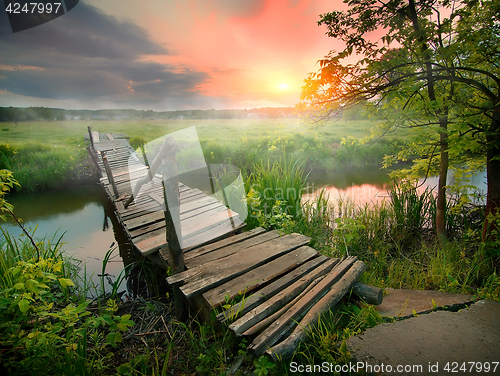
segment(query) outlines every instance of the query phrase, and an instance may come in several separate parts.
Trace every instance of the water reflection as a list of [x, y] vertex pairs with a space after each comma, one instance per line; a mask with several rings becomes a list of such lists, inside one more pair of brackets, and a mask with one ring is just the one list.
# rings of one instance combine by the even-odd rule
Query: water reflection
[[[339, 200], [348, 201], [361, 205], [373, 203], [379, 203], [383, 200], [389, 197], [388, 190], [390, 186], [390, 179], [387, 170], [372, 169], [368, 170], [364, 169], [358, 169], [345, 172], [327, 173], [329, 172], [313, 172], [308, 177], [306, 194], [304, 196], [304, 200], [310, 200], [315, 198], [324, 189], [324, 193], [329, 199], [330, 203], [335, 204]], [[458, 185], [469, 185], [474, 186], [483, 197], [477, 200], [476, 203], [484, 203], [484, 196], [487, 190], [486, 177], [486, 172], [482, 171], [474, 174], [470, 177], [468, 182], [463, 182]], [[438, 184], [438, 177], [434, 176], [426, 179], [421, 179], [419, 185], [418, 192], [422, 193], [427, 189], [435, 189]], [[447, 184], [451, 185], [455, 183], [455, 176], [453, 171], [449, 171], [447, 178]], [[472, 193], [476, 190], [471, 188], [468, 193]]]
[[[63, 249], [66, 254], [82, 261], [80, 265], [82, 276], [85, 271], [96, 286], [101, 286], [101, 281], [97, 274], [102, 274], [102, 261], [107, 251], [111, 248], [116, 248], [111, 259], [106, 268], [107, 272], [115, 282], [123, 268], [123, 262], [116, 244], [110, 217], [114, 215], [106, 207], [106, 199], [101, 187], [97, 185], [92, 185], [63, 190], [46, 192], [11, 194], [7, 197], [8, 201], [14, 205], [14, 211], [18, 217], [22, 218], [24, 226], [31, 232], [35, 231], [35, 237], [39, 239], [46, 238], [53, 242], [62, 236]], [[13, 222], [0, 224], [2, 228], [7, 230], [11, 236], [17, 237], [22, 234], [22, 230]], [[109, 289], [109, 284], [106, 280], [104, 288]], [[124, 283], [119, 290], [124, 289]]]

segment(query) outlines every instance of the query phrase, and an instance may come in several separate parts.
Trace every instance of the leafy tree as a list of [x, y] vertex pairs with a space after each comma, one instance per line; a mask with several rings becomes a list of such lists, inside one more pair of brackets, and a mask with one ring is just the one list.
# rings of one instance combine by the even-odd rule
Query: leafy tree
[[[439, 162], [439, 175], [436, 229], [441, 238], [445, 236], [446, 179], [450, 153], [454, 163], [463, 162], [465, 156], [478, 153], [487, 159], [488, 180], [487, 211], [495, 213], [500, 202], [500, 169], [499, 114], [500, 84], [498, 42], [499, 34], [499, 0], [464, 0], [452, 2], [448, 0], [391, 0], [387, 2], [376, 0], [347, 0], [348, 11], [336, 11], [321, 15], [319, 25], [327, 25], [327, 35], [344, 41], [345, 49], [338, 53], [333, 51], [320, 61], [320, 70], [306, 79], [301, 98], [301, 106], [318, 111], [325, 118], [342, 109], [367, 100], [386, 121], [382, 130], [386, 132], [398, 127], [418, 128], [415, 138], [408, 143], [409, 147], [396, 157], [405, 160], [409, 151], [418, 152], [420, 157], [414, 166], [416, 171], [427, 164], [426, 173], [434, 170]], [[386, 33], [380, 40], [371, 40], [369, 36], [382, 30]], [[355, 54], [359, 58], [352, 64]]]

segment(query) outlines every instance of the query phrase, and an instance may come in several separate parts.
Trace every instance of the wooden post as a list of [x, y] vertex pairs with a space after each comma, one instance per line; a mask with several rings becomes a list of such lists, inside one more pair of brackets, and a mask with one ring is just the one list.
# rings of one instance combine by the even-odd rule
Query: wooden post
[[98, 161], [96, 155], [92, 150], [90, 146], [88, 148], [87, 146], [87, 151], [94, 163], [96, 167], [100, 172], [101, 170], [101, 169], [98, 163]]
[[[164, 212], [166, 227], [166, 237], [169, 253], [169, 263], [174, 274], [180, 273], [185, 270], [184, 258], [181, 243], [183, 241], [178, 238], [182, 237], [180, 221], [180, 206], [179, 183], [176, 162], [174, 157], [175, 153], [169, 153], [170, 157], [164, 157], [162, 160], [162, 180], [164, 200], [165, 207]], [[186, 311], [186, 307], [183, 295], [178, 286], [173, 286], [174, 299], [176, 315], [178, 319], [182, 319]], [[176, 225], [179, 232], [176, 231]], [[175, 147], [175, 144], [171, 146]]]
[[92, 127], [90, 126], [88, 126], [88, 130], [91, 146], [92, 149], [95, 155], [96, 152], [94, 144], [92, 134], [92, 130], [91, 132]]
[[[235, 230], [235, 226], [233, 217], [232, 216], [232, 212], [229, 207], [229, 205], [224, 188], [223, 184], [220, 184], [222, 194], [223, 198], [223, 204], [226, 206], [229, 219], [233, 230]], [[214, 177], [212, 176], [211, 169], [209, 164], [207, 164], [207, 167], [209, 176], [209, 180], [211, 185], [212, 193], [215, 194], [215, 188], [213, 183], [213, 179]]]
[[142, 152], [146, 167], [147, 167], [148, 171], [148, 176], [151, 181], [153, 178], [150, 167], [148, 159], [144, 148], [144, 144], [140, 146]]
[[107, 158], [105, 150], [100, 153], [102, 154], [102, 158], [106, 173], [108, 178], [108, 181], [111, 185], [116, 199], [117, 198], [119, 197], [119, 194], [116, 186], [114, 180], [111, 169], [110, 170], [109, 162]]

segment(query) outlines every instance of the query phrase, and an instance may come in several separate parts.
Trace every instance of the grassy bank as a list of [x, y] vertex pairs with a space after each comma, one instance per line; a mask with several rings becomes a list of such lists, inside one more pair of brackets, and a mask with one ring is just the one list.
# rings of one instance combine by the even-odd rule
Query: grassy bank
[[94, 131], [128, 134], [132, 145], [136, 148], [165, 134], [189, 127], [196, 126], [204, 154], [208, 163], [227, 163], [232, 164], [249, 173], [253, 165], [263, 161], [273, 163], [281, 159], [283, 155], [301, 161], [305, 170], [317, 169], [333, 171], [349, 168], [378, 166], [385, 154], [394, 153], [404, 140], [405, 131], [401, 131], [372, 145], [360, 145], [352, 142], [352, 138], [362, 138], [368, 135], [375, 122], [365, 121], [335, 121], [315, 129], [297, 119], [239, 119], [234, 120], [137, 120], [115, 121], [70, 121], [2, 123], [0, 149], [0, 168], [10, 169], [20, 182], [23, 190], [31, 191], [54, 188], [91, 175], [85, 172], [92, 166], [86, 159], [86, 155], [84, 136], [87, 132], [87, 126], [92, 126]]

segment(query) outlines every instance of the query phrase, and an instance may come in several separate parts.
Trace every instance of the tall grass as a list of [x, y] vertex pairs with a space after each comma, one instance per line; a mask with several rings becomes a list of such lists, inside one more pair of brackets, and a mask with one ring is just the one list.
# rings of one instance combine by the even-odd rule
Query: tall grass
[[247, 220], [247, 224], [250, 229], [259, 226], [259, 217], [271, 216], [284, 214], [293, 218], [298, 218], [301, 214], [301, 201], [306, 184], [302, 168], [299, 161], [294, 161], [286, 158], [282, 161], [279, 161], [272, 164], [268, 161], [267, 163], [254, 164], [252, 171], [245, 180], [245, 187], [248, 195], [249, 215]]
[[57, 147], [52, 145], [37, 143], [28, 143], [17, 147], [7, 144], [0, 144], [0, 169], [7, 169], [13, 172], [14, 176], [21, 186], [21, 190], [34, 192], [35, 191], [60, 187], [68, 178], [74, 168], [81, 164], [86, 155], [82, 150], [78, 150], [74, 148]]
[[43, 237], [42, 239], [36, 238], [34, 230], [30, 235], [36, 239], [36, 243], [38, 250], [32, 245], [31, 241], [27, 236], [23, 235], [17, 238], [13, 237], [4, 229], [0, 227], [0, 284], [6, 288], [12, 287], [10, 283], [8, 270], [16, 266], [20, 261], [37, 260], [38, 256], [42, 259], [53, 259], [56, 261], [63, 261], [63, 274], [68, 278], [75, 278], [77, 271], [77, 267], [73, 264], [69, 258], [64, 256], [62, 252], [62, 235], [59, 236], [55, 235], [51, 238]]

